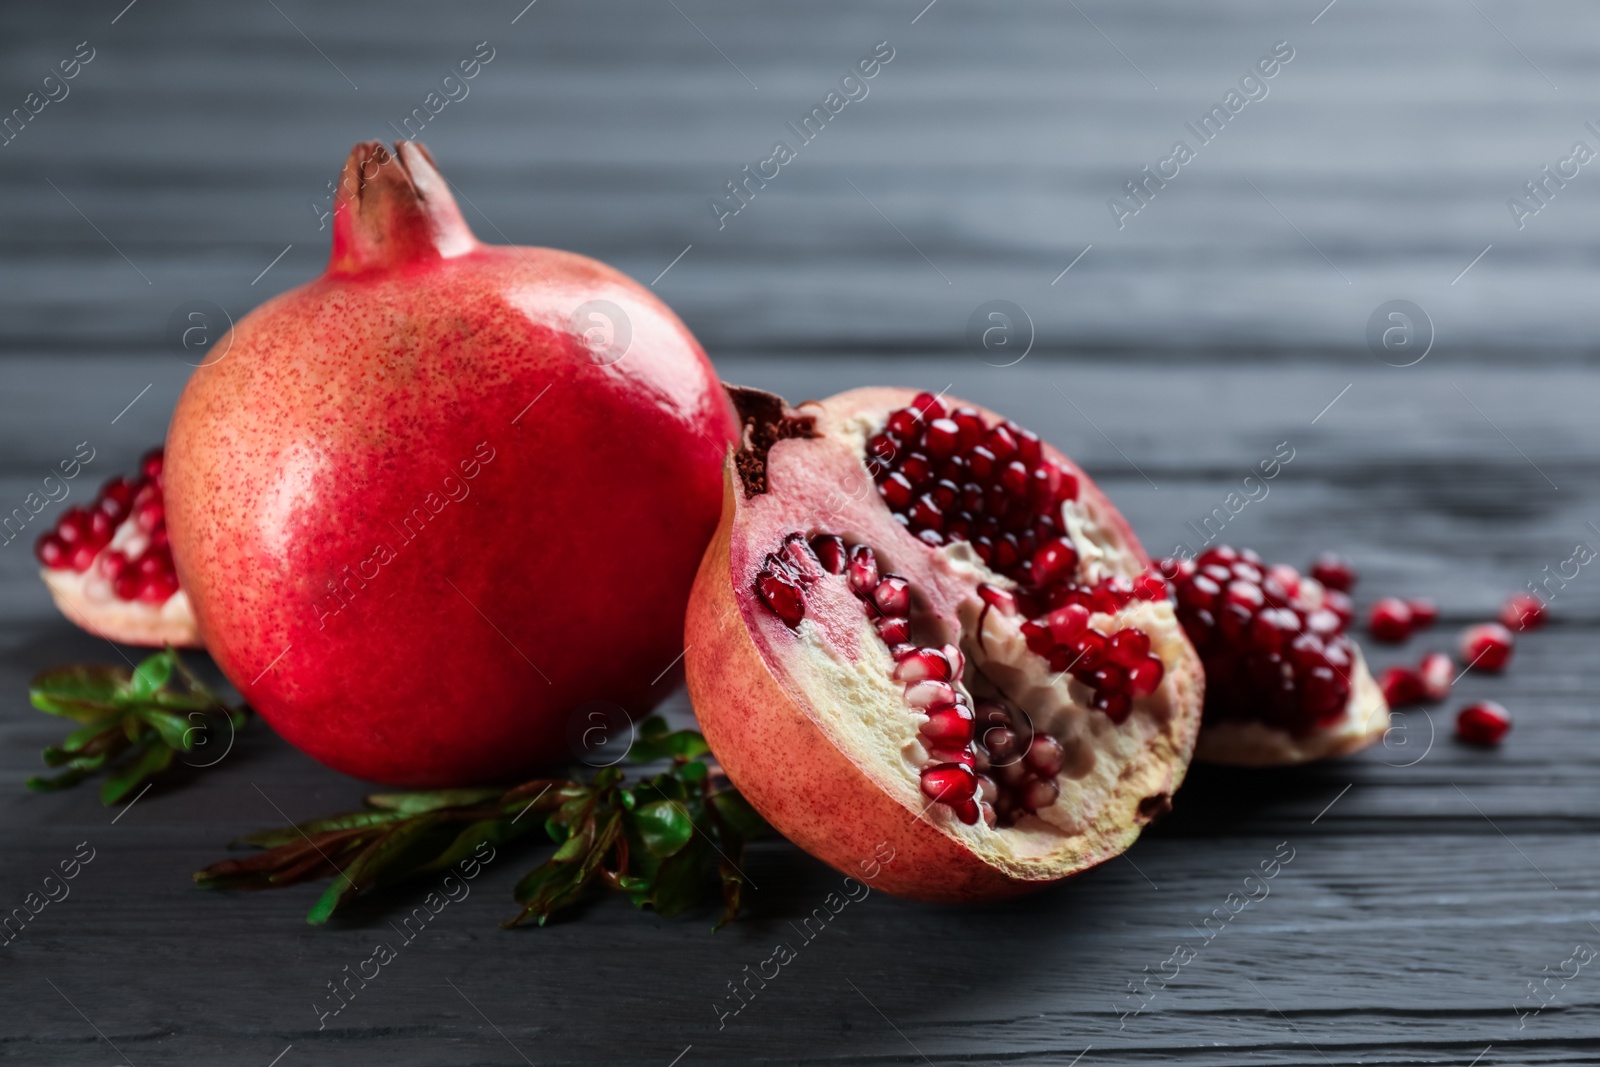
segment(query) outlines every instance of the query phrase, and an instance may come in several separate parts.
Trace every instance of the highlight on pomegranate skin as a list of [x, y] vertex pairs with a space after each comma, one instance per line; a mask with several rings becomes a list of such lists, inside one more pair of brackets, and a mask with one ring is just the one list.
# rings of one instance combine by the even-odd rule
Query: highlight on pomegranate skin
[[731, 406], [699, 344], [672, 311], [644, 286], [599, 261], [557, 249], [485, 246], [468, 228], [431, 156], [413, 141], [354, 147], [337, 186], [329, 264], [322, 276], [272, 299], [241, 320], [186, 385], [168, 434], [166, 483], [173, 555], [208, 649], [235, 687], [289, 743], [355, 777], [409, 786], [451, 786], [502, 779], [571, 762], [570, 716], [588, 701], [603, 700], [639, 713], [671, 691], [684, 611], [698, 561], [718, 521], [721, 461], [737, 433]]
[[[1348, 631], [1354, 614], [1348, 596], [1284, 564], [1268, 565], [1252, 550], [1219, 545], [1209, 548], [1193, 559], [1165, 559], [1158, 569], [1170, 583], [1178, 617], [1204, 664], [1206, 679], [1205, 714], [1196, 757], [1209, 762], [1261, 766], [1297, 763], [1350, 753], [1381, 739], [1389, 724], [1389, 704]], [[1408, 704], [1425, 696], [1421, 679], [1409, 671], [1391, 671], [1384, 686]], [[1321, 557], [1313, 569], [1348, 586], [1354, 582], [1352, 571], [1335, 557]]]
[[41, 566], [41, 575], [58, 607], [67, 618], [92, 634], [132, 645], [195, 647], [201, 646], [187, 595], [180, 589], [168, 538], [164, 493], [164, 452], [158, 448], [145, 455], [133, 477], [116, 476], [105, 483], [89, 506], [69, 508], [35, 544], [35, 554]]
[[845, 872], [886, 839], [898, 856], [875, 885], [917, 899], [959, 901], [1012, 895], [1074, 873], [1123, 851], [1151, 819], [1165, 812], [1186, 770], [1199, 722], [1203, 678], [1161, 580], [1123, 518], [1081, 470], [1036, 435], [999, 416], [956, 400], [892, 389], [862, 389], [791, 409], [772, 395], [730, 387], [745, 422], [741, 446], [729, 459], [722, 526], [702, 561], [685, 628], [690, 694], [706, 738], [735, 785], [780, 833]]

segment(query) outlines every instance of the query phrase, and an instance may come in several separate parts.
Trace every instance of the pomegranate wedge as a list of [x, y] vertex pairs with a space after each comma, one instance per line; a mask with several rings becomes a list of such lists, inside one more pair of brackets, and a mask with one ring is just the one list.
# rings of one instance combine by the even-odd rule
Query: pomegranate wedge
[[700, 566], [686, 622], [689, 689], [706, 738], [739, 790], [783, 835], [842, 871], [852, 872], [884, 842], [895, 851], [874, 885], [917, 900], [960, 901], [1011, 896], [1078, 872], [1126, 850], [1149, 821], [1169, 808], [1194, 746], [1202, 705], [1202, 673], [1162, 583], [1124, 519], [1075, 463], [1015, 423], [959, 401], [890, 389], [863, 389], [790, 409], [771, 394], [732, 389], [743, 420], [742, 446], [730, 456], [722, 523]]

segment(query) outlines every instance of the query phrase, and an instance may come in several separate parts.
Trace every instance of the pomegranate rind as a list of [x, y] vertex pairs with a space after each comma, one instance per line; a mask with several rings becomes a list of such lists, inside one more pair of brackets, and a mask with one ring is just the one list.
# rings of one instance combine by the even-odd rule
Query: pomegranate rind
[[1197, 761], [1222, 765], [1259, 768], [1293, 765], [1349, 755], [1366, 748], [1383, 738], [1390, 725], [1390, 710], [1359, 649], [1352, 644], [1351, 695], [1340, 718], [1301, 737], [1259, 722], [1230, 720], [1206, 724], [1201, 731], [1195, 757]]
[[[848, 422], [869, 423], [910, 402], [915, 393], [892, 389], [862, 389], [793, 410], [817, 418], [823, 440], [779, 440], [767, 455], [768, 492], [746, 498], [734, 456], [727, 462], [722, 522], [702, 561], [686, 617], [685, 658], [690, 695], [706, 739], [734, 784], [768, 822], [802, 849], [849, 875], [884, 842], [894, 848], [894, 863], [884, 865], [873, 885], [900, 897], [937, 902], [965, 902], [1016, 896], [1094, 866], [1128, 849], [1151, 819], [1163, 813], [1184, 777], [1198, 731], [1203, 699], [1202, 666], [1172, 617], [1167, 621], [1174, 638], [1162, 647], [1169, 666], [1155, 698], [1165, 713], [1158, 719], [1136, 709], [1139, 749], [1119, 767], [1107, 794], [1097, 797], [1087, 824], [1072, 834], [1040, 821], [1001, 830], [963, 824], [919, 794], [915, 771], [900, 771], [895, 737], [879, 737], [878, 726], [916, 733], [915, 719], [899, 703], [899, 686], [887, 680], [892, 662], [863, 615], [854, 618], [865, 668], [847, 670], [823, 656], [785, 656], [813, 631], [810, 617], [794, 632], [748, 593], [749, 580], [773, 536], [793, 521], [782, 506], [764, 507], [772, 492], [824, 496], [830, 486], [863, 479], [872, 498], [856, 508], [882, 512], [866, 529], [843, 528], [835, 532], [866, 538], [893, 558], [914, 559], [932, 552], [900, 526], [877, 501], [859, 451], [830, 439]], [[1136, 570], [1148, 566], [1147, 556], [1124, 519], [1074, 463], [1046, 444], [1044, 453], [1080, 479], [1079, 502]], [[938, 604], [972, 590], [935, 566], [920, 594]], [[1115, 732], [1109, 718], [1094, 712], [1089, 729]], [[785, 451], [806, 448], [804, 467], [785, 462]], [[1147, 606], [1152, 613], [1172, 613], [1165, 601]]]
[[203, 648], [187, 595], [180, 589], [159, 606], [133, 601], [95, 600], [86, 595], [85, 586], [90, 574], [61, 569], [41, 568], [40, 573], [58, 609], [71, 622], [91, 634], [124, 644], [145, 647], [162, 647]]

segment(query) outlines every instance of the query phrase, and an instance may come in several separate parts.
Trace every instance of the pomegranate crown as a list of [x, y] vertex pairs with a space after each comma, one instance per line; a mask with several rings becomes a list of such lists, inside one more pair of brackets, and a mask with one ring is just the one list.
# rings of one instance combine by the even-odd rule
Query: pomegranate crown
[[377, 269], [391, 269], [408, 263], [452, 258], [476, 250], [479, 243], [465, 222], [443, 178], [424, 145], [403, 140], [395, 142], [392, 152], [379, 141], [357, 143], [345, 162], [336, 194], [332, 245], [328, 274], [356, 274]]

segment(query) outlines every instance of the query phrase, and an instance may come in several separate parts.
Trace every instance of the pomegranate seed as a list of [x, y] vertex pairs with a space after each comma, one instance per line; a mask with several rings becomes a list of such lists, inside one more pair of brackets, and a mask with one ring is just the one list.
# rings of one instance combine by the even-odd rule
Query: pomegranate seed
[[1210, 609], [1215, 603], [1221, 590], [1215, 581], [1208, 576], [1201, 574], [1197, 574], [1187, 582], [1179, 585], [1178, 600], [1179, 605], [1193, 610]]
[[1548, 612], [1545, 603], [1539, 597], [1526, 593], [1518, 593], [1509, 598], [1501, 610], [1499, 617], [1500, 622], [1509, 629], [1516, 631], [1532, 630], [1541, 627], [1547, 619]]
[[873, 602], [880, 612], [887, 616], [908, 616], [910, 609], [909, 582], [904, 577], [890, 574], [884, 576], [873, 591]]
[[1050, 636], [1055, 644], [1068, 644], [1084, 633], [1088, 628], [1091, 612], [1081, 604], [1069, 604], [1050, 613], [1047, 624]]
[[908, 409], [897, 409], [888, 416], [886, 422], [886, 430], [902, 440], [910, 442], [914, 442], [918, 440], [922, 429], [921, 422], [916, 413]]
[[933, 394], [920, 391], [912, 401], [911, 409], [919, 415], [924, 422], [931, 422], [946, 416], [946, 409], [942, 402]]
[[1138, 599], [1153, 602], [1167, 599], [1169, 592], [1167, 582], [1158, 571], [1152, 570], [1143, 573], [1134, 580], [1134, 594]]
[[55, 532], [49, 532], [39, 538], [35, 546], [35, 554], [41, 564], [49, 569], [60, 569], [66, 566], [68, 557], [68, 548]]
[[978, 594], [985, 603], [1008, 614], [1017, 610], [1015, 597], [1009, 592], [1005, 590], [988, 583], [978, 585]]
[[1451, 689], [1455, 672], [1454, 664], [1448, 656], [1439, 652], [1431, 652], [1424, 656], [1420, 662], [1417, 673], [1422, 683], [1424, 696], [1429, 702], [1440, 702], [1447, 698]]
[[1017, 453], [1018, 449], [1016, 438], [1003, 424], [990, 430], [986, 442], [987, 448], [1000, 464], [1008, 463]]
[[1018, 443], [1018, 458], [1029, 469], [1033, 468], [1040, 463], [1042, 456], [1042, 444], [1038, 435], [1024, 429], [1013, 427]]
[[1027, 467], [1019, 460], [1011, 460], [1001, 471], [998, 482], [999, 487], [1009, 496], [1019, 496], [1026, 491], [1029, 475]]
[[961, 748], [972, 742], [975, 726], [971, 710], [963, 705], [950, 705], [943, 707], [929, 709], [927, 722], [922, 727], [923, 734], [943, 747]]
[[1250, 627], [1250, 641], [1256, 648], [1269, 651], [1284, 647], [1300, 629], [1300, 621], [1293, 611], [1286, 608], [1266, 608], [1255, 616]]
[[81, 508], [72, 508], [63, 515], [56, 528], [55, 534], [64, 545], [75, 546], [83, 541], [88, 529], [88, 514]]
[[879, 491], [886, 503], [893, 509], [904, 509], [910, 502], [916, 490], [903, 473], [896, 471], [889, 474], [879, 486]]
[[130, 568], [112, 582], [114, 595], [121, 600], [133, 600], [137, 597], [141, 582], [141, 578], [136, 569]]
[[1197, 557], [1196, 562], [1201, 567], [1214, 564], [1229, 565], [1240, 560], [1241, 556], [1237, 550], [1228, 545], [1218, 545], [1207, 549]]
[[1348, 628], [1355, 616], [1354, 602], [1348, 594], [1338, 591], [1330, 591], [1324, 596], [1323, 607], [1332, 612], [1339, 618], [1342, 627]]
[[948, 682], [932, 680], [921, 680], [909, 684], [905, 690], [904, 699], [909, 706], [916, 708], [930, 708], [958, 703], [958, 694]]
[[812, 538], [811, 546], [823, 569], [829, 574], [838, 575], [844, 573], [847, 561], [847, 552], [843, 539], [835, 535], [819, 534]]
[[129, 559], [123, 552], [112, 550], [102, 554], [99, 559], [98, 569], [101, 576], [113, 581], [129, 569]]
[[924, 492], [912, 506], [909, 515], [913, 526], [922, 529], [940, 530], [943, 526], [943, 513], [938, 504], [930, 494]]
[[998, 817], [995, 809], [989, 802], [980, 802], [979, 806], [981, 818], [989, 829], [995, 829], [998, 823]]
[[1150, 650], [1150, 639], [1144, 631], [1134, 628], [1125, 628], [1113, 634], [1108, 644], [1107, 653], [1109, 661], [1126, 669], [1134, 666], [1146, 658]]
[[1401, 643], [1408, 639], [1411, 633], [1413, 623], [1412, 608], [1404, 601], [1397, 598], [1389, 597], [1378, 600], [1369, 611], [1368, 629], [1375, 640], [1387, 643]]
[[958, 445], [959, 427], [955, 422], [947, 418], [935, 417], [929, 422], [923, 441], [923, 445], [928, 454], [935, 459], [943, 459], [954, 454]]
[[164, 463], [162, 450], [158, 449], [147, 453], [141, 462], [141, 471], [145, 478], [159, 481], [163, 474]]
[[892, 648], [904, 644], [909, 638], [909, 619], [905, 617], [879, 617], [873, 620], [873, 624], [881, 639]]
[[1065, 538], [1057, 538], [1046, 543], [1032, 556], [1031, 571], [1034, 584], [1043, 587], [1073, 576], [1079, 563], [1079, 555], [1071, 541]]
[[1498, 623], [1483, 623], [1466, 628], [1461, 635], [1460, 652], [1469, 669], [1496, 673], [1504, 669], [1509, 662], [1514, 648], [1514, 639], [1510, 631]]
[[757, 593], [765, 604], [791, 629], [796, 628], [805, 615], [805, 606], [801, 590], [797, 582], [784, 574], [764, 569], [757, 574], [755, 584]]
[[1035, 812], [1046, 809], [1055, 803], [1059, 796], [1059, 788], [1053, 780], [1037, 779], [1027, 785], [1023, 798], [1023, 806], [1029, 810]]
[[1265, 605], [1265, 598], [1259, 585], [1242, 579], [1235, 579], [1227, 584], [1224, 593], [1227, 602], [1239, 605], [1252, 613]]
[[1079, 494], [1079, 482], [1077, 476], [1070, 472], [1063, 470], [1061, 474], [1060, 483], [1057, 489], [1056, 498], [1056, 504], [1077, 501]]
[[1021, 625], [1021, 630], [1025, 639], [1026, 646], [1037, 655], [1048, 657], [1055, 649], [1057, 643], [1049, 627], [1035, 620], [1027, 620]]
[[962, 452], [969, 453], [983, 442], [986, 436], [987, 429], [981, 416], [974, 408], [957, 408], [948, 416], [957, 424], [959, 433], [958, 446]]
[[1405, 667], [1392, 667], [1384, 672], [1379, 683], [1386, 701], [1391, 708], [1410, 706], [1423, 702], [1426, 692], [1422, 679], [1416, 671]]
[[1347, 559], [1332, 553], [1323, 553], [1312, 562], [1309, 574], [1327, 588], [1348, 593], [1356, 583], [1357, 577], [1351, 564]]
[[930, 648], [916, 648], [898, 660], [892, 676], [896, 681], [909, 682], [916, 682], [928, 679], [944, 682], [949, 681], [953, 675], [952, 664], [942, 651]]
[[1406, 601], [1412, 615], [1412, 631], [1419, 630], [1430, 626], [1439, 618], [1439, 608], [1433, 600], [1426, 598], [1417, 598]]
[[163, 604], [178, 590], [177, 580], [169, 574], [157, 574], [143, 577], [138, 588], [137, 599], [142, 602], [153, 605]]
[[1034, 737], [1024, 758], [1029, 768], [1042, 777], [1052, 778], [1059, 774], [1065, 762], [1065, 751], [1060, 742], [1053, 736], [1043, 733], [1037, 733]]
[[99, 550], [92, 544], [78, 544], [72, 548], [69, 563], [72, 570], [80, 573], [87, 572], [92, 565]]
[[1104, 713], [1113, 723], [1120, 724], [1126, 720], [1131, 711], [1132, 705], [1129, 695], [1121, 691], [1102, 691], [1097, 693], [1091, 702], [1091, 707]]
[[864, 597], [870, 595], [879, 583], [878, 565], [873, 550], [867, 544], [858, 544], [850, 550], [846, 571], [849, 588], [857, 595]]
[[1464, 707], [1458, 714], [1456, 724], [1457, 736], [1465, 742], [1486, 747], [1498, 745], [1512, 726], [1509, 715], [1504, 707], [1492, 701], [1484, 701]]
[[1152, 655], [1147, 657], [1142, 661], [1127, 668], [1127, 693], [1134, 698], [1147, 696], [1155, 692], [1164, 676], [1164, 664], [1160, 659]]
[[976, 777], [971, 769], [959, 763], [942, 763], [921, 772], [921, 787], [924, 794], [931, 800], [952, 805], [972, 799], [977, 789]]

